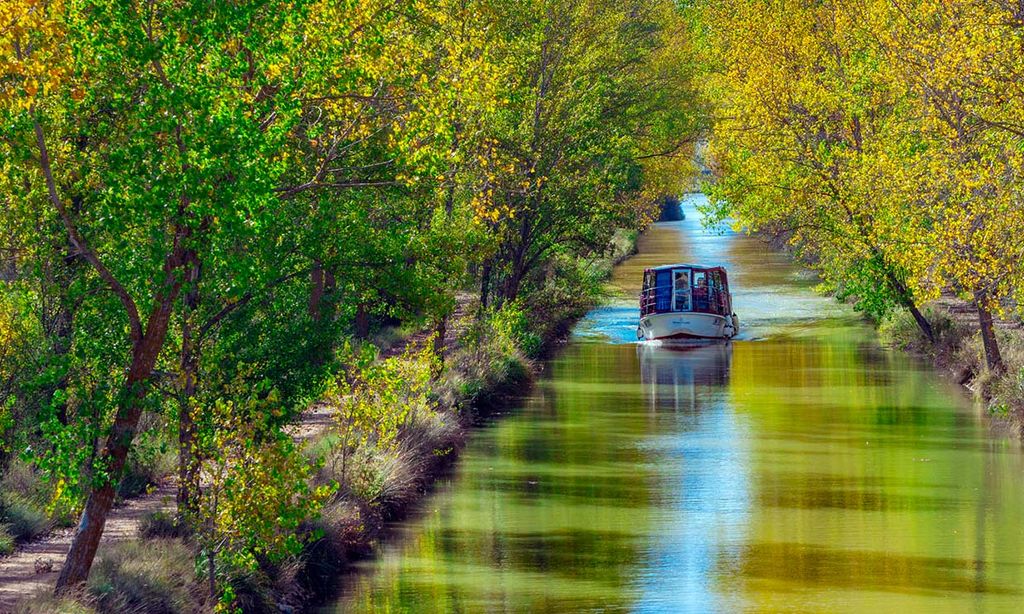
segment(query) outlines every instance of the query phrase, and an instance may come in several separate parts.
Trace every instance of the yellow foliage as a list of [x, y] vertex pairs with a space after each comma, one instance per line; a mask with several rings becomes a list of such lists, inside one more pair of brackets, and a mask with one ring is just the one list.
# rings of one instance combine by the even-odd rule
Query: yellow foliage
[[865, 0], [806, 3], [751, 0], [710, 1], [700, 17], [709, 28], [708, 57], [714, 66], [705, 91], [718, 105], [710, 154], [721, 180], [715, 194], [743, 226], [789, 231], [796, 243], [811, 251], [829, 280], [844, 285], [868, 262], [881, 285], [887, 270], [902, 282], [916, 301], [928, 300], [948, 288], [996, 303], [1021, 281], [1024, 250], [1015, 238], [1024, 228], [1021, 184], [1024, 156], [1019, 142], [1024, 131], [1024, 99], [1018, 87], [1024, 68], [1019, 49], [1024, 36], [1007, 8], [999, 3], [971, 2]]

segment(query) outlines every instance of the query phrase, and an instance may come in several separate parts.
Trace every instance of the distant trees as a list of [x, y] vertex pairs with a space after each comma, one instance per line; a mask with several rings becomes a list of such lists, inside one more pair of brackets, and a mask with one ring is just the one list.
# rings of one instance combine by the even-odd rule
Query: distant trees
[[[637, 225], [652, 214], [650, 203], [663, 193], [680, 191], [688, 176], [679, 169], [689, 162], [690, 148], [702, 119], [693, 94], [684, 22], [668, 2], [642, 1], [631, 3], [628, 11], [615, 2], [578, 2], [498, 3], [508, 43], [499, 49], [499, 60], [514, 67], [500, 95], [510, 100], [491, 125], [489, 147], [482, 158], [486, 187], [484, 208], [490, 213], [497, 251], [487, 263], [484, 293], [492, 292], [500, 300], [515, 300], [537, 267], [556, 252], [583, 254], [603, 251], [615, 225]], [[654, 163], [657, 159], [675, 161], [666, 165]]]
[[[184, 522], [226, 535], [207, 554], [233, 543], [250, 555], [292, 545], [282, 535], [325, 496], [300, 487], [307, 470], [282, 429], [341, 365], [335, 350], [385, 318], [442, 325], [460, 288], [481, 289], [483, 303], [530, 300], [560, 283], [550, 273], [582, 271], [580, 260], [604, 251], [616, 226], [641, 224], [656, 213], [655, 197], [683, 184], [698, 122], [683, 19], [669, 0], [552, 0], [526, 3], [489, 0], [422, 2], [299, 0], [235, 2], [15, 0], [0, 7], [0, 314], [0, 430], [7, 445], [25, 449], [54, 485], [54, 501], [83, 513], [58, 588], [74, 586], [86, 579], [123, 469], [142, 425], [159, 424], [178, 453], [179, 514]], [[244, 500], [260, 506], [233, 527], [231, 506]], [[265, 472], [243, 461], [264, 458]]]
[[1014, 237], [1022, 227], [1020, 96], [1016, 86], [1021, 68], [1018, 49], [1023, 38], [1019, 10], [1007, 3], [984, 0], [960, 3], [887, 1], [797, 3], [724, 0], [704, 4], [696, 13], [711, 66], [706, 92], [719, 101], [712, 145], [721, 178], [713, 194], [720, 205], [750, 227], [783, 230], [815, 261], [827, 284], [842, 294], [856, 297], [858, 307], [880, 318], [897, 306], [911, 311], [927, 339], [934, 336], [918, 306], [948, 288], [971, 301], [977, 310], [988, 366], [993, 372], [1004, 369], [990, 315], [1002, 309], [1020, 284], [1023, 252]]

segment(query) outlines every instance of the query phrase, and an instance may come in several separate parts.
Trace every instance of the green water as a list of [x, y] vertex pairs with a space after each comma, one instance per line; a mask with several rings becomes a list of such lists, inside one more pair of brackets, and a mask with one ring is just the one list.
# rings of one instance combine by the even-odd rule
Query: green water
[[812, 293], [810, 280], [783, 257], [742, 234], [704, 232], [698, 223], [694, 196], [686, 200], [687, 221], [659, 225], [642, 238], [639, 255], [616, 271], [614, 282], [625, 295], [635, 294], [643, 266], [676, 261], [719, 262], [729, 267], [744, 334], [732, 343], [695, 347], [671, 347], [632, 343], [637, 318], [631, 298], [594, 311], [578, 327], [573, 342], [551, 362], [523, 406], [475, 433], [456, 470], [375, 559], [346, 581], [347, 591], [328, 612], [734, 612], [738, 611], [857, 612], [1012, 612], [1024, 610], [1024, 458], [1018, 443], [992, 434], [982, 415], [958, 389], [904, 355], [881, 349], [872, 330], [845, 309]]

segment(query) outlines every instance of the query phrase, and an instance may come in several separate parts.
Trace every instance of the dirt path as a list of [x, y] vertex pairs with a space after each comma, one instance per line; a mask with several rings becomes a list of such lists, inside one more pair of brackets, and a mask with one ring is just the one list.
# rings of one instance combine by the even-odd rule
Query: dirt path
[[[56, 531], [41, 539], [27, 544], [11, 555], [0, 559], [0, 612], [5, 614], [12, 612], [18, 601], [39, 593], [52, 590], [72, 541], [73, 527]], [[176, 488], [169, 481], [149, 494], [128, 501], [114, 509], [106, 523], [101, 548], [137, 537], [139, 523], [144, 516], [158, 510], [171, 510], [174, 506]]]
[[[933, 304], [941, 309], [945, 310], [952, 319], [960, 324], [976, 329], [978, 325], [978, 316], [975, 307], [969, 302], [946, 292], [937, 300]], [[1020, 329], [1024, 327], [1019, 319], [1002, 319], [999, 314], [993, 313], [993, 322], [995, 327], [1001, 329]]]

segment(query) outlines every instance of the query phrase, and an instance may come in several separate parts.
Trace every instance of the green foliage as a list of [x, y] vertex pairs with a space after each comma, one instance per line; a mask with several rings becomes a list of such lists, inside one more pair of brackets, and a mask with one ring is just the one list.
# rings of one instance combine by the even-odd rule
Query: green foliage
[[[1024, 280], [1024, 252], [1017, 238], [1024, 225], [1021, 184], [1024, 168], [1020, 139], [1024, 119], [1020, 92], [1010, 86], [1022, 76], [1019, 56], [1008, 52], [1023, 40], [1014, 9], [997, 2], [962, 3], [953, 8], [941, 2], [892, 3], [886, 0], [834, 1], [782, 5], [751, 0], [713, 0], [688, 7], [708, 73], [702, 83], [705, 97], [719, 106], [710, 141], [710, 160], [716, 176], [710, 190], [717, 219], [731, 217], [738, 226], [786, 235], [825, 280], [824, 289], [854, 300], [856, 307], [879, 321], [900, 307], [912, 310], [949, 292], [974, 303], [985, 339], [986, 368], [997, 373], [1005, 368], [990, 321], [991, 312], [1003, 313]], [[947, 44], [955, 37], [965, 43]]]
[[[81, 511], [91, 491], [113, 481], [123, 497], [143, 492], [176, 466], [189, 517], [227, 609], [244, 600], [229, 576], [276, 564], [300, 548], [295, 528], [318, 511], [332, 490], [309, 485], [316, 466], [305, 460], [285, 428], [307, 404], [325, 395], [336, 405], [342, 485], [380, 502], [409, 483], [399, 435], [413, 423], [437, 429], [437, 399], [461, 388], [466, 398], [526, 375], [527, 358], [539, 355], [552, 317], [577, 311], [598, 292], [601, 268], [585, 264], [604, 258], [620, 226], [639, 228], [652, 219], [658, 198], [685, 184], [690, 148], [700, 123], [680, 15], [670, 0], [510, 3], [487, 0], [394, 3], [386, 0], [201, 3], [166, 0], [137, 4], [16, 0], [0, 13], [0, 174], [0, 461], [18, 449], [46, 481], [40, 499], [61, 521]], [[441, 361], [427, 347], [379, 361], [364, 339], [392, 327], [408, 332], [447, 321], [460, 293], [480, 288], [490, 306], [452, 359], [469, 366], [458, 384], [443, 379]], [[348, 475], [348, 459], [359, 453], [367, 473]], [[106, 511], [94, 510], [85, 518], [98, 528]]]
[[514, 348], [527, 357], [538, 357], [542, 346], [542, 339], [537, 331], [528, 314], [519, 303], [513, 302], [505, 305], [500, 309], [494, 311], [489, 315], [491, 327], [490, 335], [498, 344], [507, 344], [508, 349]]
[[176, 467], [176, 456], [167, 442], [165, 433], [158, 423], [144, 431], [138, 439], [129, 454], [125, 470], [117, 489], [118, 497], [131, 498], [145, 492], [173, 473]]
[[431, 414], [434, 410], [432, 379], [440, 366], [432, 346], [432, 337], [419, 344], [409, 344], [401, 355], [380, 360], [376, 360], [376, 349], [366, 344], [357, 350], [347, 350], [351, 358], [345, 362], [351, 365], [344, 378], [337, 381], [325, 398], [335, 408], [333, 433], [338, 437], [336, 449], [328, 461], [334, 465], [343, 485], [349, 488], [351, 455], [359, 449], [373, 449], [375, 454], [386, 455], [393, 454], [397, 448], [399, 433], [408, 421], [418, 415]]
[[[276, 563], [300, 551], [302, 544], [297, 528], [303, 521], [316, 515], [323, 503], [334, 491], [330, 486], [313, 487], [310, 482], [315, 468], [309, 464], [290, 435], [282, 430], [277, 419], [282, 413], [277, 392], [272, 388], [258, 387], [247, 392], [237, 389], [231, 391], [231, 400], [219, 400], [203, 409], [204, 420], [197, 445], [201, 462], [202, 489], [196, 518], [191, 519], [204, 553], [201, 558], [209, 574], [214, 575], [226, 603], [231, 603], [229, 578], [233, 570], [259, 570], [262, 562]], [[209, 561], [211, 557], [223, 567], [210, 569]]]

